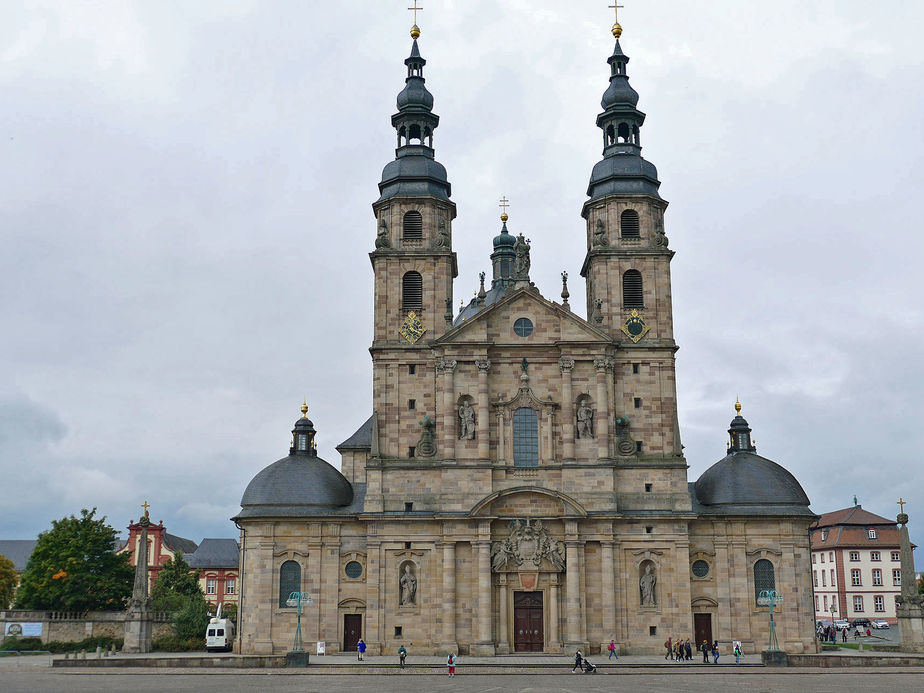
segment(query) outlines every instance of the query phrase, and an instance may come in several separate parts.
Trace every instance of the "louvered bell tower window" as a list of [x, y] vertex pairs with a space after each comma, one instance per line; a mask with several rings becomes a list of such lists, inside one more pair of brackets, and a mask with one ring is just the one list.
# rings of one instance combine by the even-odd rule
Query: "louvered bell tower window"
[[408, 311], [413, 310], [418, 311], [422, 309], [422, 278], [421, 274], [415, 271], [410, 271], [403, 276], [402, 283], [402, 306], [403, 310]]
[[640, 238], [640, 225], [638, 213], [634, 210], [629, 209], [623, 211], [620, 217], [621, 236], [624, 238]]
[[406, 213], [403, 218], [403, 238], [408, 239], [422, 239], [422, 227], [423, 225], [421, 213], [413, 210]]
[[643, 291], [643, 285], [641, 273], [637, 270], [627, 270], [623, 276], [623, 306], [626, 308], [644, 308]]

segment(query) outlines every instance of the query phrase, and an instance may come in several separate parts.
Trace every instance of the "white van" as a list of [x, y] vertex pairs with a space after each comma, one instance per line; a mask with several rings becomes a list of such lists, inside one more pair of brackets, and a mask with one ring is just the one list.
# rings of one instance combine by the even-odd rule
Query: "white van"
[[235, 627], [233, 622], [229, 619], [221, 618], [222, 604], [219, 604], [215, 617], [211, 618], [206, 631], [206, 649], [209, 653], [218, 651], [229, 652], [233, 649]]

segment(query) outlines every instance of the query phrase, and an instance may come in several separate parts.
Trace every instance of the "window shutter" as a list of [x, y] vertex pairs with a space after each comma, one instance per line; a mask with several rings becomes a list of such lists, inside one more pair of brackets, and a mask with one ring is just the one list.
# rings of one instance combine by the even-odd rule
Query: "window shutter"
[[627, 308], [644, 308], [643, 291], [643, 286], [641, 273], [637, 270], [627, 270], [623, 276], [623, 306]]
[[406, 213], [403, 218], [403, 238], [408, 239], [422, 239], [422, 215], [418, 212], [413, 210]]

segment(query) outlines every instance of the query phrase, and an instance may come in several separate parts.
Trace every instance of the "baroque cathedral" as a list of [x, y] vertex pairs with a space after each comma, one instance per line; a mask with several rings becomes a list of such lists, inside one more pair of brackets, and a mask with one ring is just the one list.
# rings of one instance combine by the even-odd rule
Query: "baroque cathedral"
[[641, 156], [642, 111], [629, 80], [617, 22], [607, 85], [595, 123], [602, 130], [603, 157], [593, 168], [583, 207], [587, 320], [570, 309], [566, 282], [559, 302], [543, 297], [530, 279], [530, 243], [503, 226], [493, 239], [492, 276], [457, 314], [453, 312], [453, 281], [457, 274], [452, 227], [456, 212], [446, 168], [436, 160], [432, 141], [439, 122], [426, 82], [415, 23], [404, 86], [391, 119], [398, 140], [395, 159], [385, 164], [367, 240], [374, 278], [373, 398], [370, 417], [337, 449], [342, 457], [340, 471], [316, 455], [315, 428], [303, 408], [288, 455], [261, 470], [245, 489], [235, 521], [242, 534], [238, 653], [281, 654], [292, 646], [298, 616], [291, 592], [309, 593], [313, 601], [300, 616], [306, 650], [324, 642], [326, 652], [353, 651], [361, 637], [371, 653], [395, 653], [402, 643], [416, 653], [596, 652], [613, 638], [622, 653], [659, 653], [668, 637], [742, 642], [744, 652], [762, 651], [769, 640], [769, 612], [759, 593], [774, 588], [785, 598], [774, 612], [780, 646], [791, 653], [809, 650], [814, 634], [808, 525], [815, 519], [801, 485], [786, 469], [757, 454], [739, 405], [730, 426], [726, 455], [694, 482], [688, 481], [677, 413], [669, 247], [656, 167]]

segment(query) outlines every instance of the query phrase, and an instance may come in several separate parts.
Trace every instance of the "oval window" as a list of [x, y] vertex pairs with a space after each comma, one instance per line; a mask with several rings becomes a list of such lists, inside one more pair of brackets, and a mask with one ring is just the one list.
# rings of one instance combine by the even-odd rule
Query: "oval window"
[[351, 561], [346, 564], [345, 569], [345, 573], [348, 578], [354, 579], [358, 578], [362, 575], [363, 571], [361, 563], [355, 561]]
[[695, 577], [700, 578], [704, 578], [708, 575], [709, 571], [709, 564], [704, 560], [696, 560], [692, 565], [692, 572]]
[[533, 323], [527, 318], [518, 318], [514, 324], [514, 330], [517, 335], [524, 338], [530, 336], [533, 331]]

